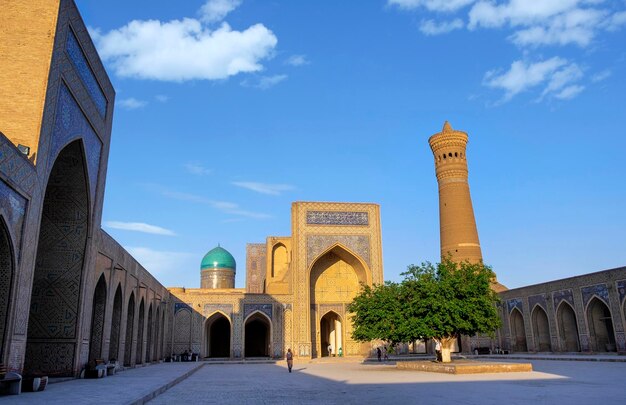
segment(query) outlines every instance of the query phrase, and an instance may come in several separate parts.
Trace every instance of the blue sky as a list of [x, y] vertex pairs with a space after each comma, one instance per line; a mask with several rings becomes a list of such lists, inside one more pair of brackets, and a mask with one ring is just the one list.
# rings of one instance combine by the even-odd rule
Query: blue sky
[[236, 287], [245, 286], [245, 244], [290, 234], [290, 210], [292, 201], [347, 201], [379, 203], [381, 207], [385, 279], [398, 280], [408, 264], [439, 259], [438, 197], [433, 160], [427, 141], [448, 119], [454, 128], [469, 132], [468, 156], [471, 191], [485, 263], [492, 265], [502, 283], [511, 288], [626, 265], [626, 143], [625, 138], [626, 2], [594, 0], [492, 1], [454, 0], [287, 1], [235, 0], [154, 1], [76, 0], [117, 92], [102, 226], [167, 286], [199, 287], [199, 266], [203, 255], [219, 243], [233, 254], [238, 264]]

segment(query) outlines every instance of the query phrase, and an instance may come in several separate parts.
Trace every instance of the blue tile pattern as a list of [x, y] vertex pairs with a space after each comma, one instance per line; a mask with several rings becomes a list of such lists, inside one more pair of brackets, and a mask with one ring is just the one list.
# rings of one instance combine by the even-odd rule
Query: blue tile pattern
[[561, 301], [563, 300], [567, 301], [574, 309], [574, 303], [572, 290], [568, 289], [567, 290], [563, 290], [554, 292], [553, 294], [554, 308], [557, 309]]
[[624, 299], [626, 296], [626, 280], [622, 280], [617, 282], [617, 286], [619, 294], [619, 297], [620, 303], [624, 301]]
[[[7, 225], [11, 230], [15, 239], [14, 243], [19, 247], [21, 241], [24, 218], [27, 205], [27, 201], [20, 195], [2, 181], [0, 179], [0, 206], [6, 216], [5, 219]], [[18, 261], [19, 259], [19, 250], [18, 252]]]
[[307, 214], [306, 220], [307, 224], [332, 225], [368, 225], [368, 212], [350, 212], [328, 211], [307, 211], [306, 216]]
[[520, 298], [515, 298], [507, 301], [508, 313], [509, 311], [510, 314], [513, 309], [514, 308], [518, 308], [520, 312], [522, 312], [523, 314], [522, 299]]
[[543, 294], [538, 294], [540, 295], [535, 295], [531, 296], [528, 298], [529, 302], [529, 307], [531, 311], [533, 311], [532, 310], [536, 304], [538, 304], [546, 311], [547, 311], [547, 307], [545, 298]]
[[244, 319], [248, 317], [251, 314], [256, 311], [259, 311], [263, 313], [269, 317], [269, 319], [272, 319], [272, 304], [244, 304]]
[[89, 65], [85, 56], [79, 44], [77, 39], [72, 30], [68, 30], [68, 34], [66, 44], [66, 50], [78, 74], [81, 78], [87, 90], [95, 104], [100, 115], [104, 118], [106, 114], [107, 105], [107, 101], [101, 88], [97, 81], [95, 76]]
[[82, 111], [66, 86], [63, 83], [60, 87], [51, 147], [51, 156], [57, 156], [61, 149], [67, 145], [70, 141], [77, 139], [82, 138], [84, 145], [86, 155], [90, 188], [90, 194], [93, 202], [95, 196], [95, 192], [97, 183], [102, 143], [85, 117]]
[[191, 311], [191, 307], [189, 304], [183, 303], [175, 303], [174, 308], [174, 312], [176, 313], [180, 311], [180, 310], [184, 310]]
[[585, 287], [581, 288], [583, 299], [583, 305], [586, 306], [590, 299], [595, 295], [601, 298], [605, 302], [608, 306], [609, 304], [608, 290], [606, 284], [597, 284], [597, 285]]

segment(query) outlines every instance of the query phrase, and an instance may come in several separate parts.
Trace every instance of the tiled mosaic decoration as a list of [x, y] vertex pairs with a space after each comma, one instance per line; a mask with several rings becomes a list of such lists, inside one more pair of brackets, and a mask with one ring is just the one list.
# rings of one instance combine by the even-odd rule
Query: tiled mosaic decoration
[[554, 292], [553, 294], [554, 308], [558, 308], [559, 305], [562, 300], [568, 301], [567, 302], [572, 306], [570, 307], [574, 308], [574, 303], [572, 291], [569, 289], [565, 290], [563, 290]]
[[609, 304], [608, 290], [606, 284], [599, 284], [592, 286], [582, 287], [581, 289], [583, 300], [583, 305], [586, 306], [590, 299], [595, 295], [599, 297], [603, 300], [606, 305], [610, 305]]
[[73, 33], [71, 29], [68, 32], [66, 44], [66, 50], [68, 55], [94, 103], [100, 115], [104, 118], [106, 114], [107, 104], [106, 98], [94, 74], [91, 69], [74, 33]]
[[102, 358], [102, 346], [105, 315], [106, 299], [106, 284], [102, 276], [96, 287], [93, 300], [93, 306], [92, 319], [90, 343], [89, 356], [89, 361]]
[[306, 220], [307, 224], [328, 225], [348, 225], [352, 226], [357, 225], [368, 225], [368, 212], [350, 212], [328, 211], [308, 211], [306, 215]]
[[507, 301], [508, 314], [509, 312], [510, 314], [513, 309], [514, 308], [518, 308], [521, 313], [523, 313], [522, 300], [521, 298], [515, 298]]
[[371, 266], [370, 259], [370, 241], [368, 236], [364, 235], [312, 235], [307, 237], [307, 267], [311, 265], [314, 260], [321, 254], [329, 248], [336, 244], [340, 244], [351, 250], [354, 253], [369, 266]]
[[83, 139], [87, 163], [90, 188], [90, 193], [92, 201], [94, 200], [97, 183], [102, 143], [85, 117], [82, 111], [66, 86], [63, 83], [60, 87], [54, 127], [51, 144], [51, 156], [55, 156], [66, 145], [71, 141], [80, 137]]
[[246, 304], [248, 303], [244, 304], [244, 316], [243, 318], [245, 319], [251, 314], [256, 311], [259, 311], [263, 313], [268, 316], [269, 319], [272, 319], [272, 304]]
[[[0, 181], [0, 207], [6, 216], [5, 219], [7, 225], [10, 229], [16, 239], [15, 242], [19, 248], [22, 236], [24, 217], [27, 206], [27, 201], [20, 195], [2, 181]], [[18, 261], [19, 259], [19, 252], [18, 254]]]

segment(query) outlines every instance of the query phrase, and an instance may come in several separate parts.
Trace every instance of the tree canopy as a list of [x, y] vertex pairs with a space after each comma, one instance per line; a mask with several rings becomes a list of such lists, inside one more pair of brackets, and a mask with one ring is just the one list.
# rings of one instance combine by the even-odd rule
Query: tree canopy
[[490, 287], [496, 276], [490, 268], [481, 263], [453, 262], [448, 258], [435, 265], [427, 262], [417, 266], [412, 264], [402, 275], [406, 278], [400, 283], [387, 282], [383, 285], [365, 286], [348, 307], [349, 311], [353, 313], [353, 339], [360, 341], [368, 341], [379, 339], [394, 343], [414, 341], [420, 339], [435, 339], [446, 344], [460, 335], [491, 334], [501, 325], [495, 304], [499, 301], [497, 294]]

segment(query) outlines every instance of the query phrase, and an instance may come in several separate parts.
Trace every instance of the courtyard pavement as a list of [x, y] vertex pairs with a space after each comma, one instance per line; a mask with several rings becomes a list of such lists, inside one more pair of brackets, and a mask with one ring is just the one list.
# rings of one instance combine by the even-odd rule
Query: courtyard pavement
[[[513, 359], [508, 356], [497, 356], [498, 361], [529, 362], [533, 364], [533, 373], [519, 373], [470, 375], [449, 375], [396, 369], [393, 361], [385, 363], [372, 362], [360, 363], [359, 359], [325, 359], [295, 363], [293, 374], [288, 373], [284, 362], [236, 362], [224, 364], [211, 362], [189, 363], [163, 363], [130, 370], [102, 379], [74, 380], [51, 384], [42, 392], [0, 397], [0, 404], [140, 404], [148, 401], [152, 404], [359, 404], [447, 404], [453, 401], [457, 404], [566, 404], [570, 405], [595, 403], [610, 404], [624, 403], [626, 396], [626, 362], [621, 362], [623, 356], [600, 357], [596, 356], [565, 356], [584, 358], [592, 361], [576, 361], [538, 360], [536, 354], [532, 360]], [[481, 360], [490, 361], [481, 355]]]
[[336, 362], [295, 363], [293, 373], [288, 373], [284, 363], [245, 365], [207, 365], [179, 384], [152, 400], [150, 404], [175, 404], [183, 402], [198, 404], [423, 404], [566, 404], [570, 405], [595, 403], [612, 404], [624, 403], [626, 396], [626, 362], [581, 362], [536, 360], [530, 361], [535, 371], [526, 373], [467, 375], [453, 375], [397, 370], [393, 363], [358, 363], [340, 360]]

